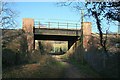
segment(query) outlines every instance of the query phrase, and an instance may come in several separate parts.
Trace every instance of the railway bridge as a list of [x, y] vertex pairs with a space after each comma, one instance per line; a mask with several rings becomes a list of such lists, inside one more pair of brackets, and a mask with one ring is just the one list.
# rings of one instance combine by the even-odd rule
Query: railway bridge
[[[35, 40], [49, 40], [64, 41], [68, 41], [68, 49], [78, 40], [84, 41], [83, 42], [83, 47], [86, 48], [87, 48], [87, 44], [91, 36], [91, 22], [82, 22], [82, 25], [80, 26], [80, 24], [76, 23], [69, 23], [65, 22], [67, 23], [57, 22], [47, 22], [41, 23], [41, 21], [35, 21], [34, 19], [28, 18], [23, 18], [23, 23], [22, 28], [26, 34], [27, 38], [28, 46], [28, 51], [30, 51], [31, 52], [34, 48], [35, 50]], [[82, 38], [82, 39], [79, 38], [83, 37]], [[81, 27], [82, 26], [82, 29]]]

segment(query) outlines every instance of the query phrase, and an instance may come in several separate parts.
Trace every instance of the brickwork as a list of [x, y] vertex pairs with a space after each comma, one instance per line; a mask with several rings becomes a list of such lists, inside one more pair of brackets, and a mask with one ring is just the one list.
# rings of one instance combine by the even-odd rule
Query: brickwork
[[27, 38], [28, 46], [28, 51], [31, 52], [34, 48], [34, 37], [33, 32], [34, 20], [30, 18], [24, 18], [23, 21], [23, 27], [22, 27], [25, 32]]
[[89, 22], [84, 22], [83, 25], [83, 47], [87, 49], [89, 48], [88, 41], [90, 40], [91, 36], [91, 31], [92, 33], [91, 27], [91, 23]]

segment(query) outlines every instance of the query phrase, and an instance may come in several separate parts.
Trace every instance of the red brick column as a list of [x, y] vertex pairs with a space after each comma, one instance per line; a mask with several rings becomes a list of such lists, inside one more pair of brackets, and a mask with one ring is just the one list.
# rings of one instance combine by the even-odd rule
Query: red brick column
[[34, 19], [28, 18], [23, 18], [23, 24], [22, 28], [25, 32], [27, 38], [28, 46], [28, 51], [31, 52], [32, 52], [32, 51], [34, 48], [34, 36], [33, 31], [34, 23]]
[[92, 31], [91, 26], [91, 22], [83, 22], [83, 47], [86, 49], [88, 49], [89, 45], [88, 47], [88, 41], [90, 40]]

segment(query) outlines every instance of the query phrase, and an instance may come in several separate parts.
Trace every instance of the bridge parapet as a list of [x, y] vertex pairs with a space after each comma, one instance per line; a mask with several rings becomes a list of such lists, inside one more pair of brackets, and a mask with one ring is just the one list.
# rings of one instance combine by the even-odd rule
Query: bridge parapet
[[53, 28], [55, 29], [51, 28], [53, 29], [47, 28], [35, 28], [35, 34], [49, 35], [58, 35], [71, 36], [81, 36], [81, 30], [77, 30], [69, 29], [59, 29]]
[[34, 21], [34, 27], [37, 28], [48, 28], [53, 29], [51, 28], [56, 29], [54, 28], [59, 29], [73, 29], [77, 30], [78, 29], [79, 31], [80, 27], [80, 23], [79, 25], [76, 21], [76, 23], [74, 22], [75, 23], [69, 22], [54, 22], [46, 21], [48, 22], [43, 22], [39, 20], [40, 21]]

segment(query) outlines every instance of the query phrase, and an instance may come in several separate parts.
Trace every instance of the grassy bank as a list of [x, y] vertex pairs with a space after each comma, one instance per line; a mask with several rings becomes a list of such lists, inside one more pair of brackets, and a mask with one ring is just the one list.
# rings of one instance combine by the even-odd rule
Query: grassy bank
[[79, 69], [80, 73], [84, 75], [88, 78], [90, 77], [91, 78], [100, 78], [101, 77], [100, 74], [98, 74], [86, 61], [83, 65], [82, 62], [78, 62], [77, 60], [73, 59], [69, 59], [69, 62], [75, 66]]

